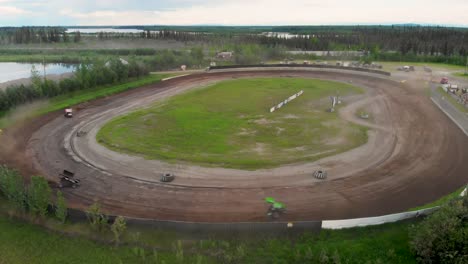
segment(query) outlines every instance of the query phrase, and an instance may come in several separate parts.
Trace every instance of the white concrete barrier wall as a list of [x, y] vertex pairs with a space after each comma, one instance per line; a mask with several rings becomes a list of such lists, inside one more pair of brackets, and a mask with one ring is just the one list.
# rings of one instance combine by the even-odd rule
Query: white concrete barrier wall
[[160, 81], [165, 81], [181, 77], [189, 75], [190, 74], [181, 74], [183, 75], [179, 75], [165, 78]]
[[[330, 220], [322, 221], [322, 229], [338, 229], [358, 227], [362, 227], [382, 224], [395, 222], [420, 216], [427, 215], [438, 209], [439, 206], [415, 211], [394, 214], [375, 217], [361, 218], [341, 220]], [[467, 195], [468, 186], [461, 192], [460, 196], [464, 196]]]
[[375, 217], [363, 218], [350, 219], [344, 220], [330, 220], [322, 222], [322, 229], [338, 229], [358, 227], [362, 227], [382, 224], [395, 222], [420, 216], [429, 214], [439, 207], [434, 207], [432, 208], [424, 209], [416, 211], [407, 212], [394, 214]]

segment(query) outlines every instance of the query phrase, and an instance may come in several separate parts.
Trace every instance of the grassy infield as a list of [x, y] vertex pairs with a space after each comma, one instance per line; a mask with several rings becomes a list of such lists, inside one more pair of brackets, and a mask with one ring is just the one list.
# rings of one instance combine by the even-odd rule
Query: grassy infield
[[[340, 96], [362, 93], [362, 89], [346, 84], [319, 80], [282, 78], [256, 79], [225, 81], [206, 88], [189, 92], [156, 104], [151, 108], [131, 113], [125, 116], [116, 118], [104, 127], [97, 136], [99, 142], [114, 150], [141, 155], [149, 159], [159, 159], [173, 161], [188, 161], [203, 165], [211, 165], [247, 169], [254, 169], [277, 166], [286, 163], [316, 160], [325, 156], [334, 155], [367, 142], [367, 129], [341, 120], [336, 113], [327, 113], [330, 103], [328, 97], [339, 92]], [[304, 94], [275, 113], [269, 113], [269, 108], [301, 90], [304, 89]]]
[[[320, 235], [305, 234], [302, 238], [293, 240], [283, 239], [276, 240], [230, 241], [185, 241], [182, 247], [172, 247], [177, 238], [160, 231], [130, 229], [126, 236], [125, 243], [137, 242], [141, 245], [146, 245], [146, 249], [129, 245], [116, 247], [91, 241], [80, 236], [91, 237], [97, 237], [84, 224], [67, 224], [63, 226], [56, 223], [48, 226], [53, 229], [64, 230], [68, 233], [79, 234], [79, 237], [71, 237], [49, 232], [43, 228], [11, 219], [3, 213], [0, 217], [0, 263], [178, 263], [220, 263], [229, 259], [242, 263], [304, 263], [309, 259], [311, 263], [336, 263], [340, 260], [349, 263], [416, 263], [409, 249], [407, 229], [411, 223], [402, 222], [372, 227], [358, 228], [336, 231], [322, 231]], [[154, 81], [163, 76], [152, 76], [139, 81], [128, 83], [122, 86], [102, 88], [91, 91], [83, 91], [77, 94], [81, 98], [68, 96], [54, 99], [47, 107], [41, 109], [41, 113], [62, 108], [65, 105], [70, 105], [128, 89]], [[429, 205], [434, 206], [442, 203], [460, 193], [456, 192]], [[2, 212], [8, 211], [2, 206]], [[109, 234], [100, 237], [109, 238]], [[189, 250], [185, 254], [181, 254], [185, 250]], [[163, 250], [153, 250], [159, 247]], [[195, 254], [190, 252], [200, 252]]]

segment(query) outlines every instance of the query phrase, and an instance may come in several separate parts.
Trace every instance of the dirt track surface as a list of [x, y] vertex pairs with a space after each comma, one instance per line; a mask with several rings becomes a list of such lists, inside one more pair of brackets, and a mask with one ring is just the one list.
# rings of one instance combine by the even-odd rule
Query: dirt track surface
[[[108, 213], [136, 217], [170, 220], [217, 222], [228, 221], [264, 221], [267, 207], [263, 199], [268, 196], [285, 203], [288, 210], [283, 220], [326, 220], [373, 216], [397, 212], [431, 201], [456, 189], [468, 181], [468, 138], [441, 112], [431, 102], [421, 85], [416, 82], [403, 84], [387, 79], [360, 73], [313, 70], [303, 71], [290, 70], [244, 71], [197, 74], [171, 80], [93, 102], [87, 105], [72, 119], [65, 119], [55, 113], [26, 125], [12, 137], [20, 143], [14, 150], [18, 158], [9, 160], [24, 170], [40, 172], [52, 181], [57, 181], [59, 172], [64, 169], [74, 171], [82, 183], [78, 189], [63, 189], [72, 207], [85, 208], [94, 201], [98, 201]], [[293, 164], [270, 170], [245, 171], [166, 164], [123, 155], [99, 148], [94, 141], [94, 134], [102, 124], [112, 117], [186, 90], [225, 79], [261, 76], [292, 76], [349, 82], [367, 89], [366, 97], [350, 103], [340, 111], [340, 115], [347, 120], [372, 127], [369, 143], [345, 153], [308, 164]], [[171, 184], [159, 184], [157, 175], [169, 169], [176, 171], [178, 178]], [[374, 123], [370, 124], [355, 117], [355, 111], [364, 105], [374, 117]], [[321, 182], [312, 178], [311, 171], [322, 167], [329, 171], [329, 179]], [[77, 138], [75, 132], [85, 130], [89, 133], [84, 137]], [[31, 164], [17, 163], [25, 157]]]

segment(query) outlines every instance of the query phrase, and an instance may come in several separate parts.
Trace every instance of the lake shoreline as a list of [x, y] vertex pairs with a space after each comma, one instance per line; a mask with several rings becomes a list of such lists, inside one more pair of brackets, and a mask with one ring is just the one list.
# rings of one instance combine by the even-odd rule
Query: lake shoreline
[[[31, 84], [31, 77], [26, 77], [28, 78], [21, 78], [0, 83], [0, 89], [3, 90], [9, 87], [10, 86], [24, 84], [22, 85], [27, 85]], [[59, 81], [63, 79], [71, 77], [73, 74], [73, 72], [66, 72], [68, 73], [56, 74], [48, 74], [46, 75], [46, 79], [55, 81]]]

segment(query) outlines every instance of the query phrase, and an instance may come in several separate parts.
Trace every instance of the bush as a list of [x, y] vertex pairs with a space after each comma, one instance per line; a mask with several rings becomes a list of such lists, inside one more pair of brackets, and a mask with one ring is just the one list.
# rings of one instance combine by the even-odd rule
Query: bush
[[25, 199], [24, 184], [23, 179], [19, 173], [4, 166], [0, 166], [0, 190], [2, 194], [6, 197], [9, 202], [13, 204], [16, 208], [21, 210], [25, 209]]
[[458, 198], [443, 206], [437, 211], [431, 215], [417, 226], [411, 226], [410, 233], [411, 240], [410, 245], [412, 250], [417, 256], [419, 262], [424, 263], [468, 263], [468, 195], [462, 198]]
[[66, 202], [62, 192], [58, 190], [57, 195], [56, 208], [55, 212], [55, 216], [63, 223], [65, 223], [67, 216], [68, 215]]
[[31, 213], [38, 216], [45, 217], [47, 213], [47, 209], [50, 202], [51, 190], [46, 179], [42, 177], [38, 176], [32, 176], [31, 180], [31, 184], [29, 186], [27, 194], [27, 201], [28, 207]]
[[94, 230], [99, 231], [101, 232], [105, 230], [107, 225], [108, 225], [108, 217], [101, 213], [100, 207], [98, 203], [93, 203], [89, 208], [87, 212], [87, 216], [91, 226]]
[[118, 243], [119, 245], [120, 239], [121, 235], [122, 236], [126, 229], [126, 222], [125, 218], [119, 216], [115, 218], [114, 222], [111, 227], [111, 230], [114, 235], [114, 239], [117, 245]]

